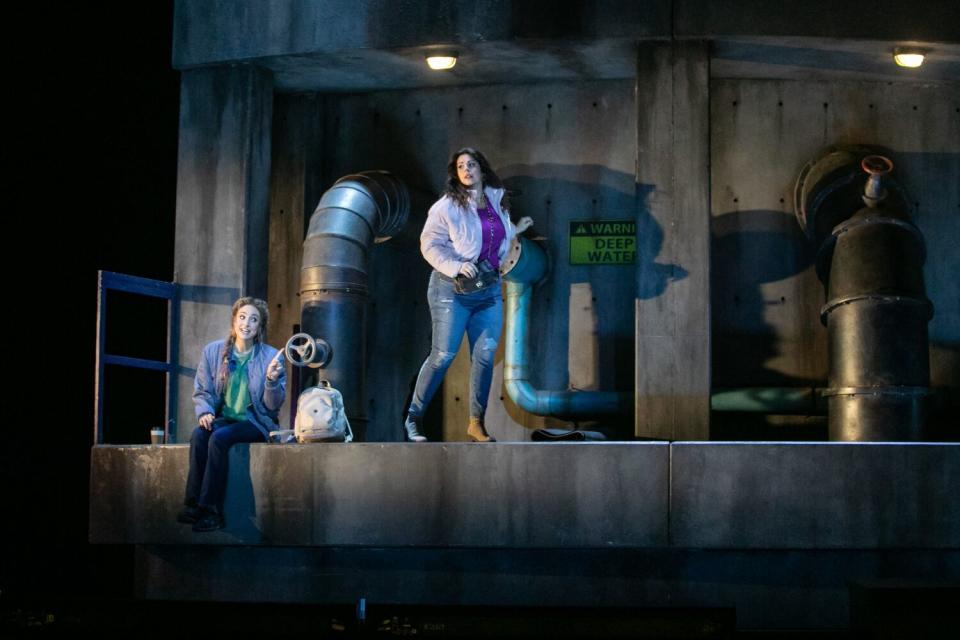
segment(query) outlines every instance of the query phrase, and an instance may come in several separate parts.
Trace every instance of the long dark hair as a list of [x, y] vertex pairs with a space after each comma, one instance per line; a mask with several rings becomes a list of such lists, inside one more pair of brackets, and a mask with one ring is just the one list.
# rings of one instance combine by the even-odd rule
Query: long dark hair
[[[503, 182], [493, 169], [484, 154], [475, 148], [465, 147], [454, 152], [451, 156], [447, 166], [447, 180], [443, 194], [448, 196], [464, 209], [468, 208], [470, 197], [469, 191], [460, 181], [457, 169], [457, 159], [462, 155], [467, 154], [477, 161], [481, 170], [481, 179], [484, 187], [489, 186], [496, 188], [504, 189]], [[509, 210], [509, 202], [506, 192], [501, 202], [501, 209], [505, 211]]]

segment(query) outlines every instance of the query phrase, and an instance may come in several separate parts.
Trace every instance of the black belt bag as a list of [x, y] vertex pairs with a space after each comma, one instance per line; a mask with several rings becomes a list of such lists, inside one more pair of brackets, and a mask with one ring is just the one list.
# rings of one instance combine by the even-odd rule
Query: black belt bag
[[459, 294], [470, 294], [485, 290], [499, 283], [499, 271], [491, 266], [486, 260], [482, 260], [478, 265], [478, 274], [472, 278], [468, 278], [462, 274], [457, 276], [453, 279], [455, 291]]

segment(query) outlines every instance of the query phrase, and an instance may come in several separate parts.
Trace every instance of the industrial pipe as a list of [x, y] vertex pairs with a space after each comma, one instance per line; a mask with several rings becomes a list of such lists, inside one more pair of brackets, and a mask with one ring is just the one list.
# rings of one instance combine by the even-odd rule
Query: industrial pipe
[[530, 326], [532, 293], [533, 287], [545, 276], [547, 261], [545, 252], [534, 242], [518, 236], [504, 260], [503, 272], [506, 283], [505, 353], [504, 362], [504, 384], [511, 399], [525, 411], [538, 415], [571, 418], [603, 414], [626, 414], [633, 410], [633, 393], [585, 391], [558, 391], [538, 390], [531, 384], [527, 336]]
[[727, 388], [715, 389], [711, 392], [710, 403], [710, 410], [724, 412], [753, 412], [784, 415], [788, 414], [811, 415], [823, 414], [825, 408], [821, 404], [821, 394], [823, 390], [810, 387], [755, 387], [753, 388]]
[[821, 310], [821, 322], [828, 328], [829, 388], [824, 391], [829, 407], [830, 440], [860, 441], [921, 440], [925, 417], [924, 401], [929, 391], [929, 363], [927, 326], [934, 308], [925, 294], [922, 269], [926, 250], [920, 231], [909, 219], [902, 189], [887, 175], [893, 163], [863, 147], [830, 149], [824, 157], [807, 165], [797, 181], [797, 217], [809, 237], [818, 244], [817, 273], [826, 290], [826, 302]]
[[324, 193], [311, 218], [303, 248], [300, 293], [302, 331], [314, 337], [322, 337], [329, 344], [332, 355], [321, 376], [342, 393], [346, 412], [359, 439], [363, 436], [367, 422], [365, 396], [365, 360], [366, 310], [369, 296], [368, 281], [369, 252], [373, 244], [387, 240], [403, 228], [409, 213], [409, 193], [404, 183], [391, 174], [381, 171], [372, 171], [343, 177]]

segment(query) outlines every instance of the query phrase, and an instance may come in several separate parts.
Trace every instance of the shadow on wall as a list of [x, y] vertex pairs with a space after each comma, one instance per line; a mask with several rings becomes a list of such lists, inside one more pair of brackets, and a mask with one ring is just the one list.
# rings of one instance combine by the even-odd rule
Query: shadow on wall
[[960, 395], [956, 391], [960, 384], [960, 343], [930, 340], [932, 394], [928, 402], [927, 438], [933, 441], [947, 441], [956, 442], [960, 441], [960, 428], [956, 417], [960, 414]]
[[687, 277], [689, 272], [680, 265], [669, 263], [658, 263], [655, 259], [662, 250], [664, 235], [662, 228], [651, 214], [649, 200], [656, 189], [655, 185], [641, 183], [635, 185], [637, 206], [637, 285], [636, 298], [643, 300], [649, 300], [662, 295], [671, 282], [679, 281]]
[[[807, 387], [824, 384], [826, 375], [825, 329], [819, 334], [818, 305], [822, 298], [822, 287], [811, 272], [800, 278], [795, 277], [812, 268], [815, 248], [807, 241], [793, 215], [773, 210], [748, 210], [723, 213], [713, 217], [711, 231], [711, 315], [713, 387]], [[750, 439], [771, 437], [771, 429], [776, 429], [776, 439], [825, 439], [825, 421], [820, 417], [771, 418], [762, 414], [713, 413], [710, 432], [714, 439]], [[824, 377], [790, 375], [777, 367], [773, 361], [782, 356], [806, 361], [790, 363], [800, 370], [814, 370], [821, 359]], [[801, 341], [785, 353], [780, 342], [785, 339]], [[777, 327], [769, 321], [769, 316], [776, 316]]]
[[[634, 175], [599, 165], [526, 164], [497, 167], [506, 186], [512, 193], [512, 219], [530, 215], [535, 223], [528, 235], [541, 238], [550, 260], [550, 271], [545, 282], [535, 290], [532, 323], [538, 336], [529, 343], [533, 387], [545, 390], [567, 390], [584, 378], [597, 381], [590, 389], [632, 392], [634, 388], [634, 298], [650, 299], [662, 295], [671, 282], [684, 278], [688, 274], [680, 265], [656, 263], [664, 242], [664, 231], [651, 214], [648, 199], [654, 188], [649, 185], [636, 185]], [[579, 220], [620, 220], [637, 222], [636, 265], [570, 265], [570, 222]], [[505, 429], [513, 439], [528, 439], [530, 429], [557, 425], [557, 421], [528, 415], [516, 406], [502, 389]], [[594, 324], [585, 327], [570, 319], [571, 294], [575, 285], [589, 283]], [[596, 422], [587, 417], [579, 422], [606, 432], [611, 439], [632, 439], [632, 416], [598, 417]], [[586, 365], [581, 357], [583, 351], [591, 354]], [[497, 362], [502, 363], [503, 349], [501, 344]], [[500, 380], [495, 378], [495, 389], [500, 389]]]

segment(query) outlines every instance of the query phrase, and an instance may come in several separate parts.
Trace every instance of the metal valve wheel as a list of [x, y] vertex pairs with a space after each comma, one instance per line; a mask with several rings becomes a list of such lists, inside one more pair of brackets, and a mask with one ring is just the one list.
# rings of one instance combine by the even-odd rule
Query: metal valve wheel
[[878, 155], [870, 155], [863, 158], [861, 162], [861, 168], [867, 173], [873, 175], [883, 175], [890, 172], [893, 168], [893, 164], [891, 160], [884, 156]]
[[312, 368], [322, 368], [329, 363], [332, 352], [331, 345], [321, 338], [314, 338], [306, 333], [297, 333], [290, 337], [285, 345], [284, 352], [288, 361], [295, 366], [300, 367], [308, 366]]

